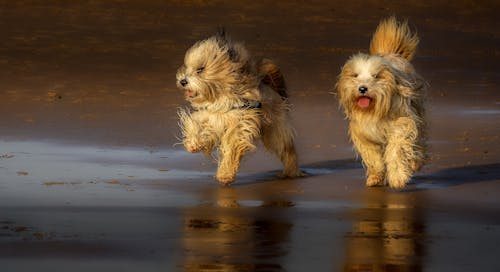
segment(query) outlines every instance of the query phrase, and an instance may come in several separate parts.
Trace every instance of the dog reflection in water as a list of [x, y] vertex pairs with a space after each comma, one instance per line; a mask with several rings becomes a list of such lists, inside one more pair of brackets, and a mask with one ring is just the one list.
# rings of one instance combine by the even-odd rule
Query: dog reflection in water
[[[234, 189], [229, 187], [216, 188], [215, 195], [210, 195], [209, 204], [189, 209], [185, 211], [183, 242], [184, 250], [184, 271], [283, 271], [280, 258], [288, 253], [282, 246], [289, 240], [289, 235], [293, 225], [284, 218], [277, 218], [275, 213], [264, 215], [255, 207], [248, 209], [242, 206]], [[285, 206], [292, 204], [288, 201], [280, 201], [260, 202], [256, 201], [257, 206]]]
[[353, 231], [346, 236], [346, 260], [344, 266], [344, 271], [356, 272], [359, 271], [382, 272], [389, 271], [422, 271], [421, 259], [424, 253], [421, 243], [424, 238], [424, 229], [421, 216], [418, 209], [412, 206], [412, 200], [406, 195], [389, 195], [385, 192], [380, 192], [381, 195], [375, 195], [371, 194], [366, 200], [365, 207], [357, 210], [353, 213], [354, 221]]

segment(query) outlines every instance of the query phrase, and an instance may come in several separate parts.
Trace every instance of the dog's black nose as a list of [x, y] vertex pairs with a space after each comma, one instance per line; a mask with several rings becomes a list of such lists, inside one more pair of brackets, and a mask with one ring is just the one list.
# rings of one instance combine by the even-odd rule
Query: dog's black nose
[[183, 87], [187, 85], [188, 83], [186, 79], [182, 79], [182, 81], [181, 79], [179, 83], [183, 86]]
[[368, 88], [364, 86], [360, 86], [359, 89], [358, 89], [361, 94], [363, 94], [367, 92], [368, 90]]

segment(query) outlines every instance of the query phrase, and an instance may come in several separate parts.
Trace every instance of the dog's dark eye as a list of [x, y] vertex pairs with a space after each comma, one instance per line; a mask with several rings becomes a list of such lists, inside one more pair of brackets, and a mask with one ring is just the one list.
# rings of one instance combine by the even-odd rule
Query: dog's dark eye
[[199, 67], [196, 71], [198, 74], [204, 71], [205, 67]]
[[357, 78], [359, 76], [357, 75], [359, 74], [355, 73], [353, 74], [352, 75], [352, 76]]

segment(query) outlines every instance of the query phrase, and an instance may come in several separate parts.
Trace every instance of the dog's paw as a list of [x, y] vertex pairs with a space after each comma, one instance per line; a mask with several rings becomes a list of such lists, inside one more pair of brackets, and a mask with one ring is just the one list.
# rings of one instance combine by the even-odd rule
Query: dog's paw
[[304, 172], [299, 169], [295, 169], [297, 170], [289, 171], [285, 171], [285, 170], [279, 174], [278, 173], [278, 177], [282, 179], [291, 178], [296, 178], [307, 177], [308, 175], [308, 174]]
[[196, 153], [202, 151], [204, 147], [199, 142], [192, 140], [185, 140], [184, 142], [184, 146], [187, 151], [191, 153]]
[[390, 187], [394, 189], [400, 189], [406, 186], [406, 185], [409, 181], [411, 177], [405, 173], [389, 173], [388, 178], [388, 182]]
[[394, 180], [394, 179], [389, 181], [389, 186], [394, 189], [401, 189], [405, 187], [408, 181], [406, 180], [400, 179]]
[[409, 179], [407, 178], [389, 178], [389, 186], [394, 189], [399, 189], [404, 188], [409, 181]]
[[216, 177], [215, 177], [218, 182], [224, 185], [229, 185], [234, 182], [235, 178], [235, 176], [233, 175], [217, 174]]
[[379, 175], [369, 175], [367, 178], [366, 182], [366, 186], [372, 187], [377, 186], [383, 186], [384, 184], [384, 177]]

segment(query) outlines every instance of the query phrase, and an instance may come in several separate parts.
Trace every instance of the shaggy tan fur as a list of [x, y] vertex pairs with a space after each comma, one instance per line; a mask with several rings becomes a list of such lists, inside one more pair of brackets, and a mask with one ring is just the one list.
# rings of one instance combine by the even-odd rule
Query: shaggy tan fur
[[427, 85], [423, 79], [416, 73], [410, 62], [415, 52], [419, 40], [416, 34], [412, 34], [406, 22], [400, 23], [393, 17], [381, 21], [373, 36], [370, 47], [370, 55], [361, 53], [352, 56], [343, 67], [336, 86], [338, 98], [347, 118], [350, 122], [349, 127], [349, 133], [356, 150], [360, 154], [367, 171], [366, 186], [388, 185], [394, 188], [401, 188], [405, 186], [415, 171], [421, 168], [425, 160], [425, 141], [424, 96]]
[[283, 77], [277, 66], [269, 60], [257, 61], [251, 58], [242, 44], [230, 41], [223, 32], [196, 43], [186, 52], [183, 66], [179, 68], [176, 76], [178, 87], [185, 92], [185, 97], [193, 109], [179, 109], [180, 124], [185, 148], [190, 152], [203, 152], [210, 157], [215, 148], [218, 152], [218, 166], [216, 179], [223, 184], [229, 184], [234, 181], [243, 155], [255, 148], [254, 141], [260, 138], [266, 148], [280, 158], [284, 166], [282, 177], [295, 177], [300, 176], [294, 144], [294, 131], [289, 122], [289, 104], [286, 97], [286, 88]]

